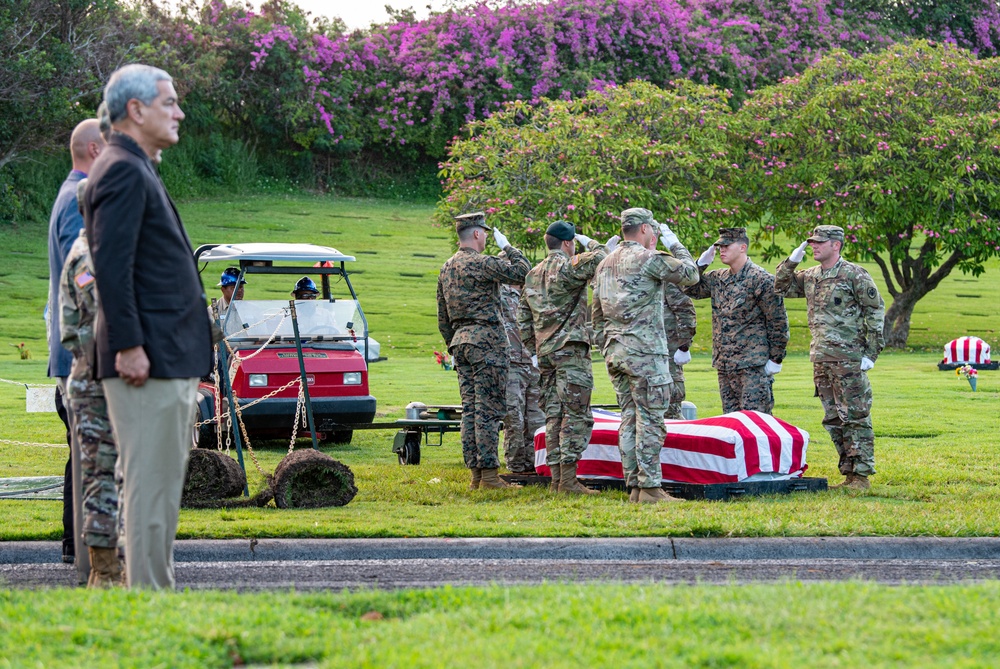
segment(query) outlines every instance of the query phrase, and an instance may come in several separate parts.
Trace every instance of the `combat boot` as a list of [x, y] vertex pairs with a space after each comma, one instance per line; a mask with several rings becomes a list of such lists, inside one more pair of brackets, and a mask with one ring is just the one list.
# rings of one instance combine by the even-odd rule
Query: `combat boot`
[[681, 502], [685, 500], [670, 495], [661, 488], [640, 488], [637, 503], [654, 504], [664, 502]]
[[852, 473], [847, 474], [844, 482], [838, 485], [832, 486], [832, 488], [841, 489], [866, 490], [871, 488], [871, 486], [867, 476]]
[[469, 490], [476, 490], [480, 488], [482, 474], [482, 470], [479, 468], [471, 468], [471, 481], [469, 486]]
[[640, 488], [636, 487], [630, 488], [629, 499], [629, 503], [639, 503]]
[[562, 463], [560, 470], [560, 479], [558, 492], [570, 494], [593, 495], [599, 494], [599, 491], [590, 489], [580, 483], [576, 475], [577, 471], [577, 462], [572, 463]]
[[479, 488], [480, 490], [491, 489], [503, 489], [519, 487], [510, 484], [498, 477], [498, 469], [489, 469], [483, 468], [481, 471], [481, 478]]
[[549, 492], [558, 492], [560, 479], [561, 464], [554, 464], [549, 466], [551, 471], [551, 479], [549, 487]]
[[91, 570], [87, 585], [88, 588], [108, 588], [122, 586], [123, 578], [116, 548], [88, 547], [91, 566]]

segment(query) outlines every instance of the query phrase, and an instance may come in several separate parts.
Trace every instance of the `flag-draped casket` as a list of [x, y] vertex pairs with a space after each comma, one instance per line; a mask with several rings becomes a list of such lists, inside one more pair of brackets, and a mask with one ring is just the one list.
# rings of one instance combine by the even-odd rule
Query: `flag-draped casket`
[[941, 364], [948, 365], [966, 364], [983, 365], [990, 365], [991, 350], [989, 345], [980, 338], [972, 336], [964, 336], [953, 340], [944, 346], [944, 357]]
[[[690, 421], [666, 421], [667, 437], [659, 455], [664, 480], [703, 484], [727, 483], [749, 480], [775, 480], [801, 477], [807, 468], [806, 457], [809, 433], [770, 415], [754, 411], [741, 411], [720, 416]], [[595, 424], [590, 442], [579, 463], [577, 473], [582, 478], [623, 479], [618, 442], [619, 413], [593, 409]], [[545, 433], [542, 427], [534, 436], [536, 470], [539, 475], [550, 476], [550, 470], [545, 464]]]

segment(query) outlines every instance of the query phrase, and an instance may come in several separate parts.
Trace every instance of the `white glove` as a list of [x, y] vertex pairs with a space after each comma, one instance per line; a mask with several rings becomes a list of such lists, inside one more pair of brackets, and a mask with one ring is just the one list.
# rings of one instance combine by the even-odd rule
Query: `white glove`
[[691, 361], [691, 356], [689, 352], [678, 349], [674, 352], [673, 358], [674, 362], [678, 365], [682, 365], [686, 364]]
[[494, 238], [496, 242], [498, 247], [503, 250], [510, 245], [505, 235], [502, 234], [498, 228], [494, 228], [493, 231]]
[[531, 358], [531, 363], [536, 369], [538, 366], [538, 359], [537, 355], [532, 355]]
[[717, 250], [714, 244], [713, 244], [699, 256], [697, 263], [699, 266], [706, 267], [712, 264], [716, 255]]
[[808, 246], [810, 242], [805, 241], [790, 254], [789, 259], [791, 262], [799, 263], [803, 261], [805, 254], [805, 250]]
[[868, 371], [872, 369], [875, 365], [874, 361], [865, 356], [863, 356], [861, 360], [860, 367], [861, 371]]
[[780, 373], [782, 368], [782, 364], [778, 363], [768, 360], [765, 365], [765, 373], [770, 376]]
[[668, 250], [679, 243], [679, 239], [670, 229], [668, 225], [663, 223], [659, 223], [660, 240]]
[[592, 239], [582, 234], [576, 234], [575, 239], [582, 245], [584, 249], [588, 248], [590, 243]]
[[605, 244], [605, 247], [608, 253], [612, 252], [617, 246], [620, 240], [620, 235], [615, 235], [610, 237]]

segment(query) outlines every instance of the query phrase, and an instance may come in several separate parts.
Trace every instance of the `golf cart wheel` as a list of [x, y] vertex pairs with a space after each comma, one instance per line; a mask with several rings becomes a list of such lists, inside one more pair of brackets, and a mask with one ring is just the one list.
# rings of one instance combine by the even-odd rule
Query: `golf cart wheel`
[[218, 442], [215, 424], [211, 423], [199, 426], [196, 424], [211, 418], [215, 412], [208, 408], [203, 400], [203, 396], [199, 394], [199, 401], [196, 406], [195, 419], [192, 437], [194, 448], [214, 449], [218, 447]]
[[399, 465], [420, 465], [420, 460], [421, 432], [407, 432], [404, 444], [398, 454]]

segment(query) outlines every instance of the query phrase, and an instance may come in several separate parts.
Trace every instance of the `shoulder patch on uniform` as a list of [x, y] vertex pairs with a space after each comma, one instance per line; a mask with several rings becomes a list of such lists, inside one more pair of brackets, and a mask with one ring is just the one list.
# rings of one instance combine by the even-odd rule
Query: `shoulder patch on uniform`
[[88, 270], [84, 270], [84, 271], [78, 274], [74, 277], [74, 281], [79, 288], [83, 288], [85, 287], [94, 281], [94, 277]]
[[873, 286], [868, 289], [868, 297], [871, 299], [875, 299], [877, 295], [877, 289]]
[[579, 263], [580, 259], [580, 255], [579, 254], [572, 256], [571, 263], [574, 267], [575, 266]]

